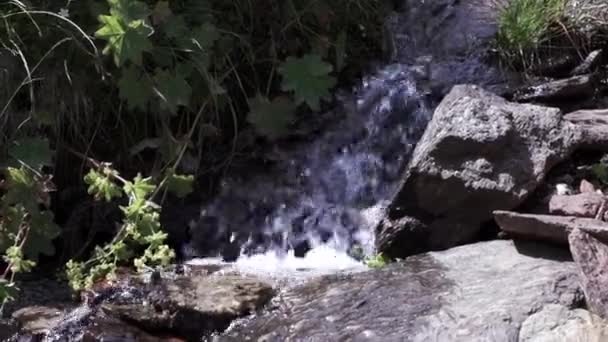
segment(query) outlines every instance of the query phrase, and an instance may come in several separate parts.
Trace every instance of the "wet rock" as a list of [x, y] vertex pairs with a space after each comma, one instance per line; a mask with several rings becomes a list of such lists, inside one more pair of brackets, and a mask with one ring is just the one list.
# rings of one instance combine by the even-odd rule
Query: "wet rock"
[[582, 63], [575, 68], [570, 75], [576, 76], [574, 75], [580, 75], [592, 72], [599, 66], [602, 61], [603, 57], [603, 50], [599, 49], [591, 52], [589, 54]]
[[22, 333], [34, 335], [43, 335], [49, 332], [60, 322], [64, 315], [63, 311], [53, 307], [37, 306], [33, 306], [20, 309], [14, 312], [12, 316], [20, 324], [20, 332]]
[[553, 81], [539, 85], [528, 87], [518, 90], [513, 95], [512, 100], [519, 102], [539, 102], [543, 103], [550, 102], [560, 102], [565, 100], [574, 98], [578, 101], [584, 98], [589, 98], [593, 96], [596, 86], [596, 78], [592, 75], [582, 75]]
[[584, 179], [580, 181], [579, 191], [582, 193], [595, 193], [596, 191], [596, 189], [594, 185], [590, 182]]
[[549, 204], [549, 211], [551, 214], [582, 217], [595, 218], [599, 213], [602, 218], [604, 213], [600, 213], [600, 210], [605, 211], [605, 207], [607, 200], [605, 196], [592, 192], [588, 192], [575, 195], [555, 195], [551, 197]]
[[252, 313], [264, 306], [273, 297], [275, 292], [272, 287], [256, 279], [242, 276], [192, 276], [183, 277], [173, 280], [165, 280], [147, 296], [147, 303], [121, 304], [106, 303], [102, 307], [105, 313], [122, 319], [150, 332], [170, 332], [189, 340], [199, 340], [206, 334], [216, 331], [222, 331], [235, 319]]
[[567, 244], [569, 234], [577, 228], [595, 235], [608, 238], [608, 223], [595, 219], [564, 216], [528, 214], [523, 214], [506, 211], [494, 211], [495, 220], [502, 230], [514, 236], [530, 239], [547, 241], [562, 244]]
[[604, 318], [608, 318], [608, 274], [606, 271], [608, 268], [608, 246], [604, 243], [608, 240], [604, 238], [601, 240], [596, 236], [580, 229], [575, 229], [569, 236], [570, 249], [577, 266], [580, 282], [585, 295], [586, 302], [590, 311]]
[[519, 342], [598, 342], [608, 340], [608, 322], [595, 315], [583, 309], [576, 309], [572, 310], [562, 305], [556, 304], [548, 304], [523, 322], [519, 336]]
[[18, 331], [18, 325], [16, 322], [9, 320], [0, 319], [0, 341], [7, 341], [13, 337]]
[[582, 133], [581, 149], [582, 148], [589, 150], [608, 151], [608, 109], [601, 109], [597, 110], [580, 110], [567, 114], [564, 118], [568, 121], [574, 123]]
[[492, 241], [454, 248], [446, 251], [413, 256], [402, 262], [389, 265], [381, 269], [352, 274], [345, 274], [324, 277], [285, 291], [276, 301], [276, 308], [265, 313], [238, 323], [214, 341], [401, 341], [405, 339], [411, 341], [517, 341], [521, 325], [533, 314], [549, 304], [560, 304], [567, 308], [575, 308], [581, 304], [582, 294], [578, 286], [575, 268], [566, 251], [541, 244], [506, 241]]
[[[446, 248], [473, 240], [480, 230], [482, 223], [491, 220], [493, 210], [510, 210], [522, 203], [537, 187], [552, 167], [569, 156], [580, 139], [572, 124], [563, 121], [561, 112], [557, 109], [509, 102], [476, 86], [462, 85], [454, 88], [437, 108], [432, 120], [415, 150], [398, 192], [387, 209], [386, 217], [376, 230], [377, 249], [392, 257], [403, 257], [424, 251]], [[402, 217], [410, 217], [417, 220], [399, 223]], [[392, 230], [391, 234], [385, 234], [385, 230]], [[385, 235], [395, 236], [385, 240]]]
[[567, 77], [570, 72], [575, 68], [578, 58], [575, 57], [575, 54], [569, 53], [565, 53], [563, 54], [557, 54], [553, 56], [549, 56], [543, 59], [542, 63], [533, 66], [530, 71], [532, 74], [545, 77]]
[[168, 335], [152, 335], [138, 328], [128, 324], [114, 317], [108, 315], [98, 314], [95, 318], [94, 323], [89, 326], [88, 328], [81, 332], [80, 337], [81, 341], [86, 342], [103, 342], [110, 341], [133, 342], [185, 342], [186, 340], [176, 337]]

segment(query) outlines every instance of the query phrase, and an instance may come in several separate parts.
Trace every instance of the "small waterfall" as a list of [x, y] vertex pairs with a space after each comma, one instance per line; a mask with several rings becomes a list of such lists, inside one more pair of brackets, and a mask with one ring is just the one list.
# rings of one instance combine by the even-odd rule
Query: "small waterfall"
[[[214, 224], [200, 226], [193, 229], [211, 229], [240, 248], [241, 259], [238, 263], [269, 263], [268, 259], [259, 259], [262, 252], [271, 259], [284, 256], [298, 264], [292, 257], [304, 257], [310, 249], [315, 251], [317, 262], [324, 263], [322, 255], [329, 256], [328, 252], [345, 253], [356, 248], [360, 254], [371, 254], [373, 246], [373, 228], [379, 221], [382, 207], [395, 191], [409, 156], [431, 116], [430, 91], [420, 88], [426, 78], [424, 66], [392, 64], [363, 79], [350, 95], [339, 96], [344, 118], [324, 128], [324, 132], [313, 141], [275, 151], [280, 155], [280, 161], [269, 169], [242, 177], [226, 179], [220, 194], [205, 210], [202, 222]], [[196, 254], [197, 247], [195, 238], [185, 252]], [[201, 242], [208, 245], [210, 236], [205, 232]], [[333, 260], [349, 260], [334, 255]]]
[[392, 63], [381, 67], [344, 95], [338, 95], [336, 110], [321, 116], [344, 116], [340, 119], [323, 126], [322, 133], [301, 144], [277, 147], [275, 151], [277, 163], [264, 170], [250, 170], [247, 174], [226, 179], [219, 194], [203, 212], [198, 224], [191, 228], [192, 242], [184, 248], [184, 255], [209, 257], [209, 251], [216, 252], [231, 260], [240, 255], [240, 262], [251, 261], [251, 255], [271, 255], [270, 259], [282, 256], [303, 257], [311, 250], [318, 249], [337, 253], [370, 254], [373, 248], [373, 229], [381, 218], [382, 210], [397, 188], [412, 151], [424, 130], [438, 101], [456, 84], [471, 83], [499, 93], [505, 88], [507, 78], [501, 71], [487, 63], [487, 45], [496, 32], [496, 5], [492, 2], [462, 2], [455, 0], [422, 1], [416, 0], [401, 0], [403, 11], [388, 16], [386, 24], [388, 54]]

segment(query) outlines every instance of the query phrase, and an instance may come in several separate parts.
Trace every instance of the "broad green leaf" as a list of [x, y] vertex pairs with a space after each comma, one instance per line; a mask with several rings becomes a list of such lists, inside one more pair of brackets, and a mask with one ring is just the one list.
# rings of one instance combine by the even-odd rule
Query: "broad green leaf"
[[204, 51], [208, 51], [220, 37], [220, 33], [214, 25], [210, 23], [205, 23], [196, 29], [195, 29], [193, 33], [193, 40], [200, 49]]
[[5, 303], [3, 302], [8, 301], [14, 299], [18, 291], [14, 283], [10, 282], [9, 281], [5, 279], [0, 277], [0, 304]]
[[150, 53], [152, 57], [154, 63], [157, 67], [166, 68], [172, 67], [176, 56], [174, 55], [172, 50], [165, 47], [159, 46], [155, 46]]
[[164, 23], [163, 27], [163, 31], [167, 37], [175, 39], [176, 38], [183, 38], [187, 34], [188, 30], [184, 17], [180, 15], [173, 15], [167, 19]]
[[608, 184], [608, 165], [603, 163], [597, 163], [599, 164], [594, 164], [592, 167], [592, 172], [596, 178], [600, 181], [605, 184]]
[[29, 227], [30, 227], [25, 245], [23, 247], [23, 253], [26, 258], [36, 261], [39, 259], [39, 255], [51, 256], [55, 254], [55, 248], [52, 241], [59, 236], [61, 232], [61, 229], [54, 222], [53, 214], [49, 211], [44, 211], [42, 212], [30, 212], [30, 218]]
[[150, 11], [147, 5], [141, 1], [131, 0], [108, 0], [110, 7], [110, 13], [114, 16], [127, 22], [139, 20], [143, 20], [150, 15]]
[[194, 175], [187, 175], [171, 174], [168, 178], [166, 183], [167, 189], [174, 194], [179, 198], [184, 198], [193, 191]]
[[185, 78], [186, 78], [190, 77], [193, 73], [195, 69], [192, 63], [188, 62], [184, 62], [180, 63], [177, 63], [176, 68], [176, 73], [180, 75]]
[[[11, 206], [20, 205], [29, 210], [37, 210], [38, 208], [36, 200], [36, 181], [32, 172], [27, 168], [23, 166], [19, 168], [8, 167], [6, 171], [6, 188], [8, 189], [2, 198], [1, 204], [5, 206]], [[5, 211], [3, 214], [6, 215], [5, 219], [14, 223], [21, 220], [22, 218], [18, 212], [11, 212], [11, 215]]]
[[137, 67], [132, 65], [127, 68], [123, 68], [120, 80], [118, 81], [119, 95], [121, 99], [127, 102], [129, 109], [133, 110], [133, 109], [138, 108], [142, 110], [146, 109], [152, 94], [152, 87], [150, 82], [145, 78]]
[[172, 12], [169, 6], [169, 1], [158, 1], [155, 6], [152, 12], [152, 19], [155, 25], [158, 25], [164, 23], [168, 18], [172, 16]]
[[306, 103], [315, 111], [320, 110], [320, 100], [324, 98], [328, 98], [330, 94], [329, 90], [336, 84], [336, 79], [328, 75], [333, 69], [330, 63], [323, 62], [320, 56], [308, 54], [300, 58], [288, 57], [286, 61], [280, 66], [279, 71], [283, 77], [282, 88], [285, 91], [294, 91], [297, 104]]
[[165, 70], [157, 69], [154, 77], [156, 85], [155, 89], [161, 100], [161, 105], [173, 113], [177, 113], [177, 106], [187, 106], [189, 103], [192, 91], [191, 87], [182, 75], [176, 72], [172, 72]]
[[271, 139], [277, 139], [287, 134], [289, 126], [295, 120], [295, 106], [293, 102], [286, 98], [275, 98], [272, 102], [260, 95], [249, 100], [250, 112], [247, 119], [253, 126], [258, 133]]
[[52, 156], [53, 154], [50, 148], [48, 139], [42, 138], [25, 138], [14, 142], [14, 143], [9, 149], [9, 155], [13, 158], [21, 162], [34, 169], [39, 169], [43, 166], [48, 166], [52, 165]]
[[16, 205], [6, 207], [3, 211], [4, 216], [0, 218], [0, 254], [5, 252], [9, 247], [15, 244], [19, 231], [27, 215], [27, 213], [23, 205], [18, 204]]
[[153, 47], [148, 37], [153, 33], [153, 30], [146, 24], [144, 20], [136, 20], [128, 22], [122, 20], [116, 16], [100, 16], [99, 19], [103, 25], [95, 34], [96, 37], [106, 40], [107, 44], [103, 51], [106, 54], [113, 53], [115, 64], [121, 67], [126, 61], [130, 61], [136, 64], [141, 64], [143, 52], [150, 51]]

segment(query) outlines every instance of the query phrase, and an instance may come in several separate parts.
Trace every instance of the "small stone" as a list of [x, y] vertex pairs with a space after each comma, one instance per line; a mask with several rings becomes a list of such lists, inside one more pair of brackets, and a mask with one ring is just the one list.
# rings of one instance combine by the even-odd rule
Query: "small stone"
[[596, 191], [595, 186], [590, 182], [585, 179], [583, 179], [580, 184], [579, 189], [580, 192], [583, 193], [595, 193]]
[[606, 198], [602, 195], [592, 192], [586, 192], [575, 195], [555, 195], [551, 197], [549, 204], [549, 211], [551, 214], [558, 215], [595, 218], [600, 209], [606, 202]]
[[20, 324], [22, 333], [37, 335], [47, 333], [60, 322], [63, 317], [63, 312], [57, 308], [42, 306], [31, 306], [19, 310], [13, 313], [13, 318]]

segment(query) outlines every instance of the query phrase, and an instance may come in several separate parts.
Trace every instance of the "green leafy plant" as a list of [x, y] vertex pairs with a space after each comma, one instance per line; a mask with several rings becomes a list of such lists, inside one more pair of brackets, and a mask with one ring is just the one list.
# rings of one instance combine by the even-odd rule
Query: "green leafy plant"
[[[128, 205], [121, 207], [124, 217], [122, 224], [113, 240], [103, 247], [97, 247], [91, 259], [81, 262], [70, 260], [66, 266], [66, 272], [72, 289], [79, 290], [92, 287], [97, 281], [114, 276], [118, 266], [130, 264], [140, 271], [156, 266], [167, 266], [175, 256], [173, 251], [165, 242], [167, 234], [161, 230], [160, 220], [160, 207], [150, 200], [158, 187], [153, 184], [151, 178], [144, 178], [139, 175], [130, 181], [124, 179], [106, 164], [99, 164], [99, 168], [90, 170], [85, 180], [89, 186], [89, 193], [100, 199], [108, 201], [124, 196], [128, 198]], [[191, 187], [188, 177], [173, 176], [173, 183], [177, 179], [179, 183], [177, 189], [181, 195], [186, 194]], [[117, 186], [115, 182], [121, 183], [122, 187]]]
[[592, 166], [591, 170], [596, 179], [603, 183], [603, 184], [608, 185], [608, 165], [604, 163], [597, 163]]
[[368, 257], [364, 260], [364, 262], [368, 267], [373, 268], [381, 268], [385, 266], [389, 263], [390, 263], [390, 259], [385, 256], [381, 253], [375, 255], [374, 256]]
[[52, 242], [59, 234], [61, 229], [54, 223], [53, 214], [49, 209], [50, 205], [49, 192], [53, 191], [54, 187], [49, 176], [43, 173], [43, 168], [51, 164], [52, 153], [47, 140], [36, 138], [26, 138], [16, 141], [9, 149], [10, 161], [14, 166], [5, 167], [3, 171], [3, 179], [0, 183], [0, 190], [3, 194], [0, 198], [0, 254], [7, 266], [0, 276], [0, 303], [4, 303], [13, 297], [16, 288], [14, 280], [16, 274], [31, 271], [41, 255], [51, 256], [56, 252]]
[[[95, 249], [90, 256], [66, 264], [68, 278], [75, 289], [85, 288], [114, 273], [121, 264], [141, 269], [167, 264], [173, 257], [159, 222], [162, 201], [169, 192], [182, 199], [193, 191], [193, 182], [205, 171], [215, 173], [250, 146], [238, 146], [243, 127], [251, 126], [258, 135], [275, 141], [289, 134], [291, 126], [305, 116], [322, 110], [324, 102], [331, 101], [331, 91], [339, 82], [357, 75], [369, 58], [380, 51], [385, 2], [380, 0], [290, 0], [286, 1], [212, 0], [85, 0], [61, 2], [37, 2], [34, 7], [18, 0], [0, 4], [0, 47], [17, 61], [17, 67], [6, 68], [17, 81], [11, 80], [0, 115], [0, 159], [3, 163], [0, 191], [0, 253], [8, 266], [0, 278], [0, 301], [15, 295], [14, 274], [33, 269], [40, 255], [49, 257], [55, 253], [53, 241], [61, 235], [51, 210], [49, 192], [55, 190], [52, 179], [63, 178], [63, 186], [81, 186], [74, 179], [84, 180], [89, 192], [96, 200], [126, 202], [121, 208], [124, 217], [111, 241]], [[94, 166], [83, 176], [81, 165], [67, 162], [74, 154]], [[101, 156], [112, 163], [97, 163], [87, 156]], [[98, 53], [97, 46], [103, 46], [102, 54]]]

